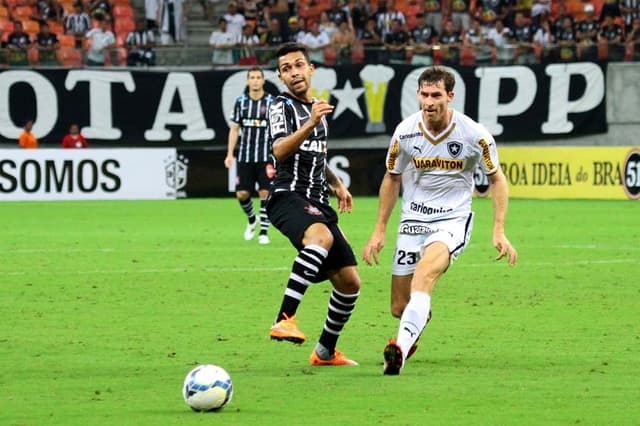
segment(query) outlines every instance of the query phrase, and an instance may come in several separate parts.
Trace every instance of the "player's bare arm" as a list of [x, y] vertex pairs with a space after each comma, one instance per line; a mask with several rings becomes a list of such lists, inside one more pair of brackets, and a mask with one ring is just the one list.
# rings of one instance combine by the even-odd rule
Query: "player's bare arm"
[[297, 151], [302, 143], [306, 140], [313, 130], [321, 121], [323, 116], [329, 114], [333, 111], [334, 106], [323, 100], [317, 100], [312, 106], [310, 119], [303, 124], [300, 128], [291, 134], [285, 137], [277, 139], [273, 144], [273, 154], [278, 161], [282, 161]]
[[352, 195], [343, 183], [331, 169], [327, 165], [326, 170], [326, 176], [327, 182], [333, 191], [335, 195], [338, 200], [338, 206], [341, 213], [347, 212], [351, 213], [353, 205], [353, 200]]
[[507, 256], [509, 265], [515, 265], [518, 257], [517, 251], [508, 240], [505, 234], [505, 228], [506, 216], [508, 208], [508, 188], [506, 179], [502, 171], [499, 167], [497, 172], [488, 176], [489, 181], [492, 189], [492, 195], [494, 219], [493, 236], [493, 245], [499, 253], [495, 260], [499, 260]]
[[379, 199], [378, 216], [374, 230], [365, 247], [362, 256], [364, 261], [369, 265], [373, 264], [372, 259], [376, 264], [380, 264], [378, 255], [385, 245], [386, 229], [388, 221], [399, 196], [401, 184], [401, 174], [392, 174], [387, 172], [382, 181], [379, 192]]
[[225, 158], [224, 163], [226, 168], [230, 168], [233, 164], [234, 158], [234, 151], [237, 144], [239, 132], [239, 125], [236, 123], [232, 123], [229, 131], [228, 140], [228, 147], [227, 154]]

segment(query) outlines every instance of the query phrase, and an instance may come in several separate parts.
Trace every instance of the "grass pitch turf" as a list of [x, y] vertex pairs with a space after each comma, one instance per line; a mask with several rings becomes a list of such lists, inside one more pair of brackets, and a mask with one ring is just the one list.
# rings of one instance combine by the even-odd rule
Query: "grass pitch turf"
[[[278, 309], [294, 253], [287, 240], [271, 228], [271, 246], [243, 241], [244, 218], [233, 198], [169, 201], [2, 203], [0, 249], [0, 425], [146, 425], [222, 424], [226, 425], [501, 424], [640, 424], [640, 291], [638, 266], [640, 233], [637, 202], [511, 200], [507, 235], [520, 251], [520, 262], [514, 269], [493, 260], [490, 200], [474, 199], [475, 227], [470, 246], [436, 287], [432, 303], [434, 315], [417, 352], [398, 377], [383, 377], [381, 352], [388, 338], [395, 335], [398, 322], [389, 315], [390, 260], [395, 236], [391, 225], [380, 267], [360, 266], [363, 286], [358, 306], [339, 343], [339, 349], [360, 362], [360, 367], [309, 367], [308, 358], [325, 319], [330, 286], [327, 282], [310, 288], [298, 313], [300, 327], [310, 338], [303, 346], [269, 341], [268, 329]], [[198, 363], [220, 364], [232, 375], [235, 391], [233, 402], [220, 413], [192, 413], [183, 402], [180, 390], [185, 374]], [[342, 224], [359, 258], [376, 216], [377, 198], [356, 198], [354, 213], [340, 216]]]

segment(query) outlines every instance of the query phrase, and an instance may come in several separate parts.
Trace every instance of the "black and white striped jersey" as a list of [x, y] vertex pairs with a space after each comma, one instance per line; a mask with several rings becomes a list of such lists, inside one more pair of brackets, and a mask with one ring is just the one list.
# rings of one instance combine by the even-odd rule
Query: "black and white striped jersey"
[[272, 162], [271, 149], [271, 142], [269, 135], [268, 117], [270, 104], [274, 101], [274, 97], [270, 94], [266, 93], [262, 98], [255, 100], [246, 94], [238, 97], [235, 103], [231, 119], [231, 121], [239, 125], [240, 131], [238, 146], [237, 161], [244, 163]]
[[141, 46], [150, 44], [155, 42], [153, 31], [149, 30], [143, 30], [139, 31], [135, 30], [128, 33], [125, 40], [125, 46], [134, 48]]
[[[327, 148], [328, 126], [326, 117], [323, 117], [321, 122], [301, 145], [297, 151], [282, 161], [276, 161], [276, 176], [272, 184], [271, 190], [272, 194], [285, 191], [296, 192], [308, 199], [321, 204], [329, 204], [329, 190], [326, 180]], [[286, 93], [277, 97], [270, 109], [269, 117], [271, 137], [272, 142], [295, 132], [310, 119], [312, 104], [301, 101]]]
[[88, 14], [84, 12], [78, 14], [74, 13], [67, 15], [64, 19], [65, 33], [70, 34], [83, 34], [87, 32], [91, 27], [91, 20]]

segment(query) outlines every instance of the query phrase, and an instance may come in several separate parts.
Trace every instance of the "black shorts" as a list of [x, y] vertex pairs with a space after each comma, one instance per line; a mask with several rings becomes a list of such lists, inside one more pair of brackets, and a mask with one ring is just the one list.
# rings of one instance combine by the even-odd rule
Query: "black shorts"
[[357, 265], [356, 258], [350, 245], [338, 225], [338, 217], [334, 209], [330, 205], [316, 204], [294, 192], [282, 192], [271, 195], [267, 203], [267, 213], [272, 224], [283, 234], [288, 238], [296, 249], [300, 250], [304, 247], [302, 241], [306, 229], [314, 223], [325, 223], [334, 237], [334, 241], [322, 270], [316, 282], [326, 280], [326, 271], [338, 270], [344, 267]]
[[268, 190], [270, 187], [272, 179], [275, 174], [275, 170], [272, 164], [267, 162], [253, 163], [249, 163], [237, 162], [236, 191], [247, 191], [251, 192], [255, 189], [256, 181], [258, 185], [259, 190]]

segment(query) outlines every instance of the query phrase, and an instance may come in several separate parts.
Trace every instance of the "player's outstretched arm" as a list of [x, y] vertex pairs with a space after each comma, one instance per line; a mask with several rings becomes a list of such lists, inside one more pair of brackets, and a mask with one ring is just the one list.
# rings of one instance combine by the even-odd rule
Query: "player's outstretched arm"
[[382, 181], [379, 192], [379, 202], [378, 215], [374, 230], [363, 251], [362, 259], [370, 266], [374, 263], [379, 264], [379, 259], [378, 255], [383, 248], [385, 244], [386, 229], [388, 221], [399, 196], [401, 183], [401, 174], [392, 174], [387, 172]]
[[495, 260], [499, 260], [507, 256], [509, 265], [515, 265], [518, 257], [517, 251], [509, 241], [505, 234], [505, 228], [506, 216], [508, 208], [508, 188], [506, 179], [502, 170], [498, 167], [498, 171], [492, 175], [488, 176], [492, 191], [493, 211], [494, 215], [493, 238], [493, 245], [499, 253]]

